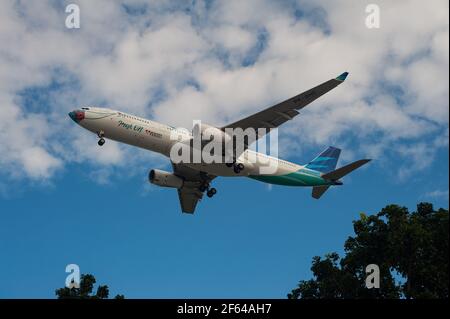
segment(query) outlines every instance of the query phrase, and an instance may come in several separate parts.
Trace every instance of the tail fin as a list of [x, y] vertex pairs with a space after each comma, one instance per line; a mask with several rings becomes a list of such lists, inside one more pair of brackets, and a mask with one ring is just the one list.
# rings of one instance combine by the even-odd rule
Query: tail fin
[[327, 173], [332, 171], [335, 169], [341, 150], [337, 148], [330, 146], [318, 156], [305, 166], [307, 168], [318, 171], [322, 173]]

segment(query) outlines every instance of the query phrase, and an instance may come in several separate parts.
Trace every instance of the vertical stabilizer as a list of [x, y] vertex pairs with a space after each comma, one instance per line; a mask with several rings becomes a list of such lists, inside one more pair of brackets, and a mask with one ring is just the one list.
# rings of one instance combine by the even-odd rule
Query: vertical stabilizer
[[318, 156], [305, 166], [305, 167], [309, 169], [318, 171], [322, 173], [326, 173], [330, 172], [334, 170], [337, 164], [338, 159], [340, 155], [341, 150], [337, 148], [330, 146]]

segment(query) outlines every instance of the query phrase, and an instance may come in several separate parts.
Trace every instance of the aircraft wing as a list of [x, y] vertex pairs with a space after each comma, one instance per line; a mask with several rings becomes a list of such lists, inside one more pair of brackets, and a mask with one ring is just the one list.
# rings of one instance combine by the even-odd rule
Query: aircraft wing
[[184, 179], [183, 187], [177, 190], [181, 207], [183, 213], [193, 214], [197, 205], [198, 201], [202, 199], [204, 193], [199, 190], [199, 186], [206, 182], [208, 183], [217, 176], [215, 176], [199, 171], [190, 168], [183, 164], [176, 164], [172, 163], [174, 174]]
[[[300, 110], [318, 98], [339, 85], [346, 79], [348, 72], [344, 72], [336, 78], [327, 81], [315, 87], [293, 97], [257, 113], [249, 116], [236, 122], [232, 123], [221, 128], [223, 131], [226, 128], [241, 128], [244, 130], [248, 128], [252, 128], [256, 130], [259, 128], [267, 128], [265, 129], [275, 128], [298, 115]], [[248, 144], [249, 145], [254, 141], [249, 141]], [[256, 137], [259, 138], [264, 135], [261, 135]]]

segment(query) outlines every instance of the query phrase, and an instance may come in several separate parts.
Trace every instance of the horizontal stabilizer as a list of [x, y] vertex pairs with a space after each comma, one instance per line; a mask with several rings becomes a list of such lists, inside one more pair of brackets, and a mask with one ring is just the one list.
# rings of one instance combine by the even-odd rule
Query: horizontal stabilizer
[[319, 199], [326, 191], [329, 187], [328, 185], [326, 186], [317, 186], [313, 187], [312, 192], [312, 197], [316, 199]]
[[322, 175], [322, 178], [329, 180], [337, 180], [353, 171], [354, 170], [369, 162], [371, 160], [369, 159], [363, 159], [359, 160], [339, 168], [335, 170], [328, 173]]

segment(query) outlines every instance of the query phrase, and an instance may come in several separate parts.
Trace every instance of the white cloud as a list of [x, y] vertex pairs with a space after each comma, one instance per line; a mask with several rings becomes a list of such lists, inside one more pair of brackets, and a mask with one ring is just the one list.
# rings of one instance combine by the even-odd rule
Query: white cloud
[[61, 165], [61, 161], [58, 159], [50, 155], [47, 151], [42, 148], [38, 147], [31, 147], [29, 148], [23, 149], [19, 159], [23, 164], [25, 172], [32, 178], [47, 177], [50, 175], [51, 171], [57, 168]]
[[25, 174], [33, 179], [46, 179], [50, 177], [54, 171], [62, 166], [62, 161], [58, 158], [50, 153], [47, 142], [50, 135], [49, 124], [45, 116], [40, 114], [23, 114], [21, 110], [14, 104], [10, 96], [3, 94], [0, 97], [0, 104], [2, 109], [3, 119], [0, 130], [0, 162], [1, 172], [13, 177], [19, 177]]
[[220, 27], [216, 27], [211, 33], [211, 41], [217, 43], [225, 49], [229, 51], [235, 51], [240, 54], [243, 54], [247, 51], [254, 45], [255, 41], [254, 35], [249, 31], [241, 27], [225, 25]]
[[424, 195], [425, 198], [429, 198], [433, 199], [440, 198], [447, 199], [448, 201], [449, 195], [449, 190], [443, 190], [437, 189], [439, 190], [436, 190], [429, 192]]
[[[351, 71], [345, 83], [304, 110], [301, 116], [280, 130], [281, 137], [291, 139], [289, 150], [297, 150], [310, 145], [320, 149], [326, 144], [352, 147], [348, 156], [378, 156], [388, 154], [414, 159], [416, 168], [424, 168], [431, 161], [420, 161], [421, 153], [433, 158], [437, 149], [448, 146], [441, 136], [448, 133], [448, 58], [448, 1], [377, 1], [381, 9], [381, 29], [368, 29], [364, 26], [365, 4], [352, 1], [303, 1], [284, 3], [269, 1], [216, 1], [209, 6], [199, 0], [188, 11], [177, 1], [95, 1], [79, 1], [81, 9], [81, 30], [64, 29], [65, 7], [52, 1], [17, 2], [2, 1], [0, 13], [0, 42], [4, 44], [0, 49], [0, 109], [11, 118], [0, 126], [0, 173], [10, 176], [27, 176], [33, 179], [47, 179], [65, 163], [86, 161], [101, 169], [100, 179], [110, 176], [105, 167], [125, 168], [131, 154], [133, 163], [143, 165], [148, 159], [143, 152], [127, 148], [127, 158], [120, 144], [109, 142], [101, 149], [97, 147], [95, 138], [74, 125], [67, 116], [67, 112], [79, 105], [96, 103], [154, 118], [175, 125], [191, 126], [192, 119], [200, 119], [211, 124], [224, 124], [294, 95], [344, 71]], [[49, 95], [47, 105], [31, 113], [17, 96], [26, 89], [34, 86], [43, 90], [56, 85]], [[120, 3], [147, 8], [144, 14], [129, 15]], [[259, 44], [261, 51], [250, 59], [255, 63], [244, 64]], [[303, 12], [303, 18], [297, 19], [294, 15], [295, 10]], [[262, 31], [265, 35], [264, 41], [257, 37]], [[404, 167], [401, 174], [407, 175], [408, 167]], [[383, 161], [390, 161], [389, 156], [383, 156]]]

